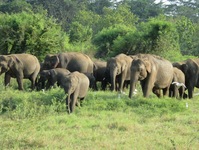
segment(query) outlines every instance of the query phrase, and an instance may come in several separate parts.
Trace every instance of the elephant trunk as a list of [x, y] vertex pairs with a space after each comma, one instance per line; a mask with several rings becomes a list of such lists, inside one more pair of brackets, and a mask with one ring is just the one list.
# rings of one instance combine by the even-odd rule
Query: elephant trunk
[[134, 90], [135, 92], [136, 86], [137, 81], [138, 83], [138, 78], [137, 78], [134, 76], [132, 76], [130, 80], [130, 85], [129, 98], [132, 98], [133, 94]]
[[112, 91], [116, 90], [116, 70], [112, 70], [114, 71], [110, 71], [111, 83], [111, 89]]

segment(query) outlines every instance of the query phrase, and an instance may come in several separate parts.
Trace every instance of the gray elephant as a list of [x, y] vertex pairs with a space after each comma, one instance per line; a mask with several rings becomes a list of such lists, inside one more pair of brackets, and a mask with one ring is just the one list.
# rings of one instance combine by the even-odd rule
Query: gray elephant
[[139, 80], [140, 81], [143, 94], [144, 97], [148, 97], [153, 90], [154, 94], [157, 91], [163, 90], [163, 95], [168, 95], [169, 93], [169, 88], [173, 78], [173, 67], [171, 63], [167, 60], [155, 55], [145, 54], [138, 54], [134, 60], [132, 61], [131, 68], [131, 75], [130, 86], [129, 97], [131, 98], [135, 90], [136, 84]]
[[179, 69], [175, 67], [174, 68], [174, 73], [172, 82], [170, 86], [169, 92], [169, 96], [172, 97], [179, 98], [177, 97], [182, 98], [183, 98], [186, 87], [185, 84], [185, 76], [183, 72]]
[[[95, 66], [94, 73], [93, 73], [96, 80], [96, 82], [101, 82], [101, 89], [104, 90], [105, 90], [108, 83], [109, 82], [111, 81], [107, 79], [105, 79], [105, 76], [107, 63], [106, 61], [96, 60], [94, 62]], [[98, 89], [99, 88], [95, 89], [98, 90]]]
[[106, 76], [106, 78], [109, 78], [110, 76], [111, 84], [111, 90], [117, 90], [116, 88], [117, 80], [118, 82], [118, 91], [123, 92], [124, 82], [130, 80], [130, 69], [131, 63], [133, 59], [131, 57], [124, 54], [120, 54], [116, 56], [111, 58], [107, 61]]
[[3, 73], [5, 73], [4, 83], [6, 87], [10, 82], [11, 77], [14, 78], [16, 78], [18, 84], [18, 88], [19, 90], [23, 90], [23, 79], [29, 79], [31, 82], [31, 88], [34, 89], [37, 76], [40, 70], [40, 64], [38, 60], [35, 56], [28, 54], [13, 54], [9, 55], [0, 55], [0, 75]]
[[47, 55], [45, 58], [43, 65], [43, 69], [47, 70], [50, 69], [59, 68], [63, 68], [67, 69], [71, 72], [77, 71], [82, 72], [84, 72], [93, 73], [94, 65], [93, 61], [90, 58], [90, 57], [82, 53], [74, 52], [64, 52], [66, 53], [61, 53], [53, 55]]
[[61, 85], [62, 89], [63, 87], [66, 94], [67, 93], [68, 95], [66, 99], [66, 104], [68, 112], [68, 113], [72, 113], [74, 111], [75, 105], [79, 104], [78, 99], [80, 99], [80, 105], [81, 103], [81, 102], [85, 97], [87, 94], [89, 87], [89, 81], [88, 77], [84, 74], [77, 71], [75, 71], [66, 76], [62, 78]]
[[178, 68], [179, 69], [184, 73], [185, 77], [185, 84], [187, 88], [188, 92], [188, 96], [189, 98], [193, 98], [193, 94], [194, 88], [195, 87], [199, 88], [199, 58], [194, 58], [196, 59], [188, 59], [186, 60], [181, 62], [177, 62], [173, 63], [173, 66]]
[[96, 80], [93, 74], [94, 73], [82, 73], [84, 74], [88, 77], [90, 84], [89, 83], [89, 88], [93, 89], [95, 92], [97, 89]]
[[[70, 72], [69, 70], [62, 68], [54, 68], [56, 69], [43, 70], [39, 73], [39, 77], [40, 75], [38, 82], [37, 88], [40, 90], [41, 89], [46, 89], [44, 88], [48, 89], [53, 86], [55, 86], [53, 85], [57, 82], [58, 87], [61, 83], [61, 78], [69, 74]], [[47, 84], [46, 82], [47, 80]]]

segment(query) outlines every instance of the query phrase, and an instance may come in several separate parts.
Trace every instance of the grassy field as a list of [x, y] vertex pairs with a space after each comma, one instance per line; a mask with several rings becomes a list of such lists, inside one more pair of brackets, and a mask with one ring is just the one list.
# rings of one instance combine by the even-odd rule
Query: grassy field
[[55, 88], [45, 92], [39, 91], [34, 91], [30, 92], [26, 87], [26, 91], [17, 91], [15, 86], [11, 88], [4, 89], [2, 84], [0, 90], [0, 149], [62, 149], [71, 150], [76, 149], [85, 150], [117, 149], [134, 150], [143, 150], [147, 149], [154, 150], [170, 149], [182, 150], [186, 149], [195, 150], [199, 149], [199, 96], [195, 96], [192, 100], [180, 100], [169, 98], [163, 98], [159, 99], [152, 95], [147, 99], [142, 97], [140, 92], [130, 100], [127, 95], [119, 95], [115, 92], [103, 91], [94, 92], [90, 90], [81, 108], [76, 108], [74, 113], [70, 115], [66, 114], [65, 101], [65, 95], [63, 90], [59, 88]]

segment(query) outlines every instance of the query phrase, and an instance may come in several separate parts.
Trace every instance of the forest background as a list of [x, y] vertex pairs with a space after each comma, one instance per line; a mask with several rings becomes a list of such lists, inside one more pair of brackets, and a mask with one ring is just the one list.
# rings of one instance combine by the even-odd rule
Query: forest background
[[154, 0], [123, 0], [119, 1], [115, 0], [31, 0], [1, 0], [0, 5], [0, 54], [23, 53], [30, 53], [35, 55], [42, 61], [46, 54], [67, 51], [77, 51], [85, 53], [93, 57], [105, 59], [120, 53], [132, 54], [141, 53], [153, 53], [164, 57], [172, 61], [180, 60], [188, 55], [198, 56], [199, 52], [199, 2], [195, 0], [177, 0], [179, 1], [168, 0], [166, 4], [162, 1], [158, 2]]

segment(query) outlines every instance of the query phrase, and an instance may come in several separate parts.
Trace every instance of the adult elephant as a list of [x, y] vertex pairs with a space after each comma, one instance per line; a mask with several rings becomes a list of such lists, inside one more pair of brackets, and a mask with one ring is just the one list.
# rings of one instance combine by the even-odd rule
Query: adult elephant
[[[44, 88], [48, 89], [53, 86], [55, 86], [53, 85], [57, 82], [58, 87], [61, 83], [61, 78], [69, 74], [70, 72], [69, 70], [62, 68], [54, 68], [56, 69], [43, 70], [39, 73], [39, 77], [40, 76], [38, 81], [37, 88], [40, 89], [46, 89]], [[47, 84], [46, 82], [47, 80]]]
[[53, 55], [50, 54], [46, 56], [43, 65], [43, 69], [48, 70], [46, 69], [63, 68], [67, 69], [71, 72], [77, 71], [82, 72], [84, 72], [93, 73], [94, 65], [93, 61], [90, 58], [90, 57], [82, 53], [76, 52], [64, 52], [66, 53], [61, 53]]
[[179, 98], [177, 97], [182, 98], [183, 98], [186, 87], [185, 84], [185, 76], [183, 72], [179, 69], [175, 67], [174, 68], [174, 73], [172, 82], [170, 86], [169, 92], [169, 96], [172, 97]]
[[142, 89], [143, 95], [144, 97], [148, 97], [153, 90], [154, 94], [157, 91], [163, 90], [163, 95], [168, 95], [169, 93], [169, 88], [173, 78], [173, 67], [171, 63], [167, 60], [155, 55], [145, 54], [138, 54], [136, 58], [132, 61], [131, 68], [131, 75], [130, 86], [129, 97], [131, 98], [134, 91], [135, 91], [136, 84], [139, 80], [140, 81]]
[[121, 93], [123, 91], [124, 83], [124, 81], [130, 80], [130, 69], [131, 63], [133, 59], [131, 57], [124, 54], [120, 54], [116, 56], [111, 58], [107, 61], [106, 73], [106, 77], [110, 77], [111, 85], [111, 90], [117, 90], [116, 87], [116, 81], [118, 81], [118, 85], [119, 85], [118, 89]]
[[68, 112], [68, 113], [72, 113], [74, 111], [75, 105], [79, 104], [78, 99], [80, 99], [80, 105], [81, 103], [81, 102], [85, 97], [87, 94], [89, 87], [89, 81], [88, 77], [84, 74], [77, 71], [75, 71], [66, 76], [62, 78], [61, 85], [62, 89], [63, 87], [65, 91], [68, 95], [66, 99], [66, 104]]
[[187, 88], [188, 92], [188, 96], [190, 99], [193, 98], [193, 94], [194, 88], [195, 87], [199, 88], [199, 58], [196, 58], [192, 59], [188, 59], [184, 61], [180, 62], [177, 62], [173, 63], [173, 66], [178, 68], [179, 69], [184, 73], [185, 77], [185, 84]]
[[14, 78], [16, 78], [18, 84], [18, 88], [19, 90], [23, 90], [23, 79], [29, 79], [31, 82], [31, 88], [34, 89], [37, 76], [40, 70], [40, 64], [37, 58], [34, 56], [30, 54], [13, 54], [9, 55], [0, 55], [0, 75], [4, 73], [5, 73], [4, 83], [6, 87], [10, 82], [11, 77]]

